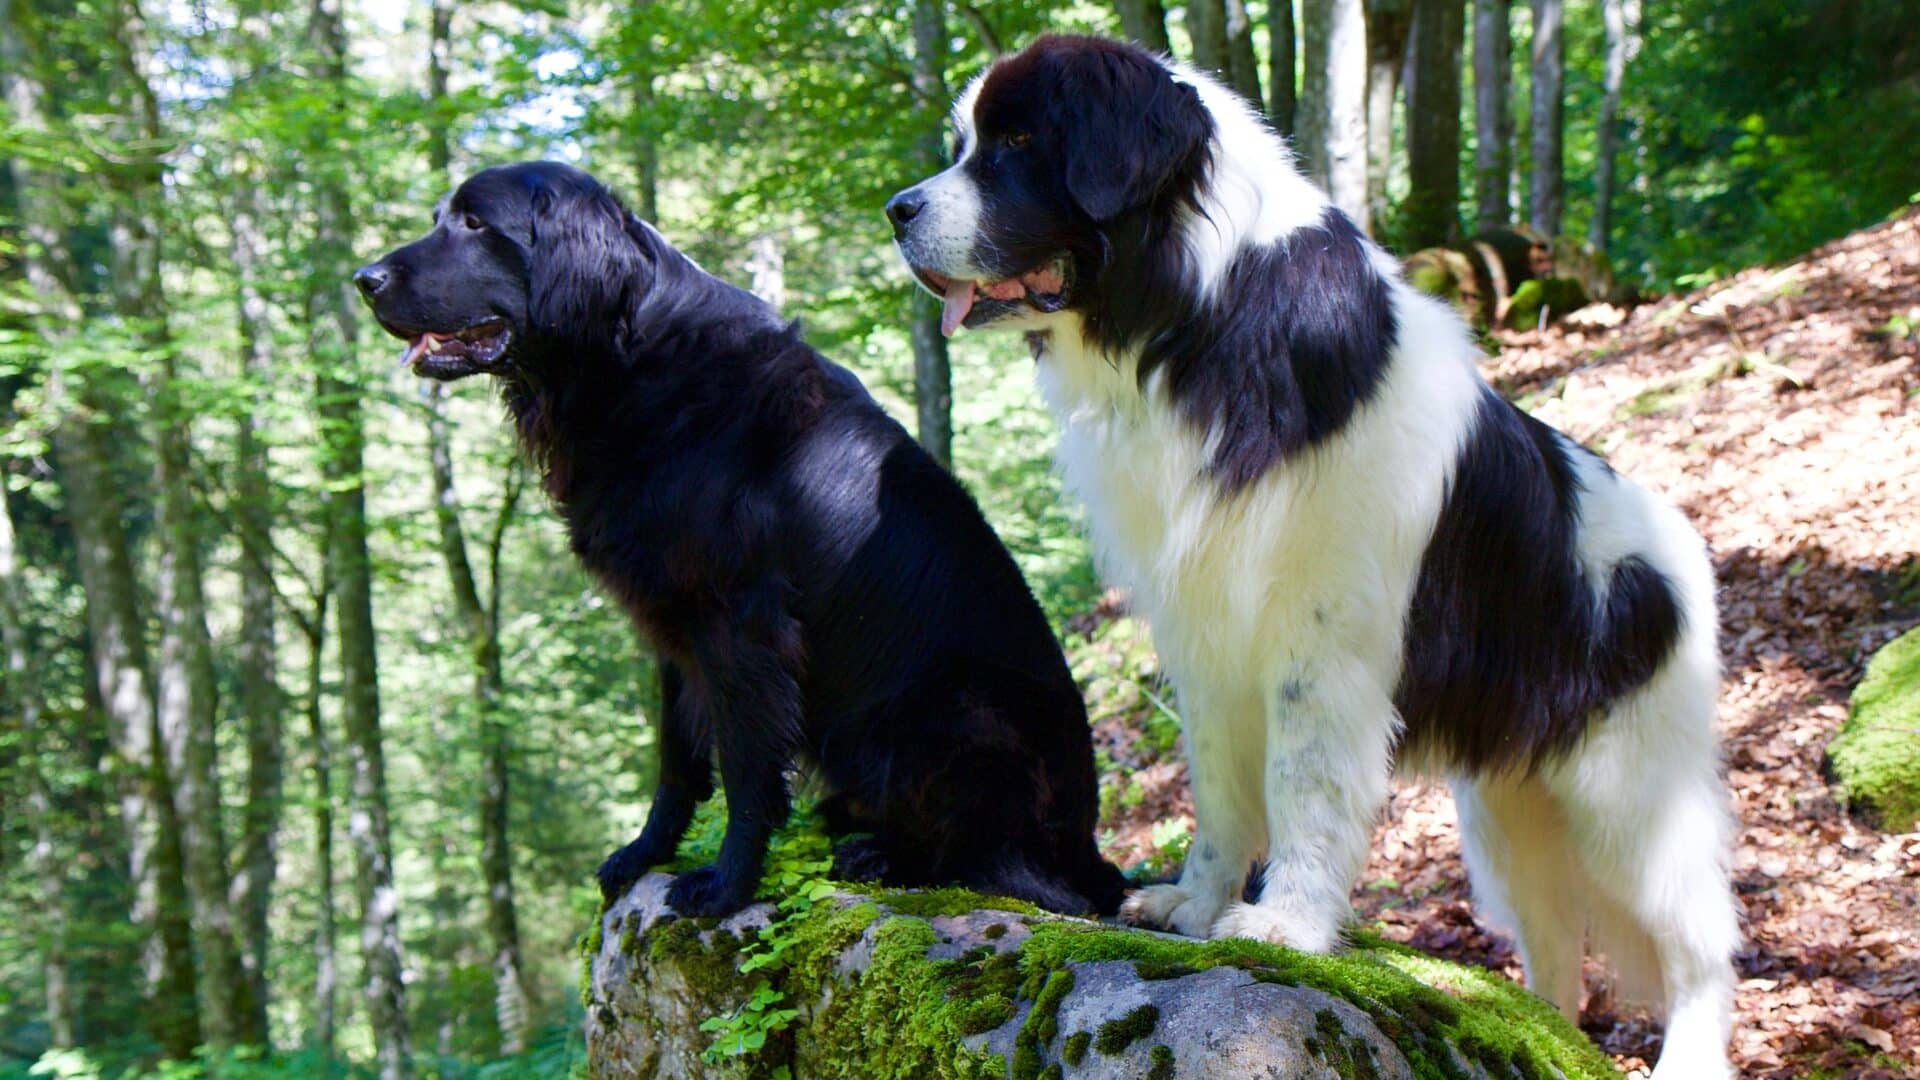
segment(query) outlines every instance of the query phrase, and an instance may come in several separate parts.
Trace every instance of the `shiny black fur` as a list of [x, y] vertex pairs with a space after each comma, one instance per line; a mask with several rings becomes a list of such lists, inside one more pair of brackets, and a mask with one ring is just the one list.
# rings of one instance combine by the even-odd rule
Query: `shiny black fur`
[[1481, 398], [1475, 425], [1458, 457], [1434, 533], [1425, 553], [1407, 621], [1403, 667], [1395, 698], [1409, 744], [1440, 750], [1448, 761], [1482, 771], [1534, 764], [1573, 747], [1594, 717], [1612, 701], [1646, 682], [1678, 641], [1682, 612], [1667, 580], [1639, 555], [1617, 562], [1599, 603], [1576, 554], [1579, 486], [1571, 456], [1590, 453], [1488, 391]]
[[787, 768], [804, 760], [829, 791], [820, 809], [839, 834], [839, 871], [896, 885], [958, 883], [1072, 913], [1115, 911], [1124, 881], [1093, 846], [1097, 796], [1085, 706], [1038, 606], [972, 500], [867, 394], [856, 378], [813, 351], [761, 301], [700, 271], [583, 172], [546, 162], [485, 170], [457, 190], [429, 235], [375, 263], [370, 298], [381, 323], [402, 336], [504, 318], [515, 337], [496, 374], [519, 435], [567, 524], [575, 553], [617, 598], [658, 653], [661, 676], [660, 779], [645, 830], [600, 867], [600, 887], [610, 899], [674, 852], [698, 803], [711, 795], [716, 757], [730, 815], [717, 863], [678, 878], [667, 899], [683, 915], [725, 914], [751, 901], [772, 830], [788, 818]]

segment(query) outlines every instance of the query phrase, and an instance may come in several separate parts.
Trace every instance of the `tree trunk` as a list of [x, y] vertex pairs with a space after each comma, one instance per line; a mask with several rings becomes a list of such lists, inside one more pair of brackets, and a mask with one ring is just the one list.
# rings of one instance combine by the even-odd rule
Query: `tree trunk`
[[148, 390], [153, 419], [159, 548], [155, 601], [161, 624], [154, 682], [157, 723], [180, 830], [195, 945], [200, 961], [197, 986], [204, 1039], [215, 1048], [233, 1045], [240, 1033], [241, 977], [228, 901], [229, 881], [218, 774], [216, 681], [206, 611], [195, 503], [191, 490], [191, 417], [179, 398], [180, 376], [168, 326], [161, 274], [161, 244], [154, 222], [163, 193], [163, 165], [151, 155], [162, 140], [157, 101], [148, 74], [143, 18], [136, 0], [119, 0], [114, 6], [110, 42], [121, 139], [129, 158], [116, 173], [112, 283], [114, 307], [144, 347], [159, 356]]
[[1404, 242], [1409, 251], [1451, 243], [1459, 237], [1461, 83], [1464, 0], [1417, 0], [1412, 35], [1412, 76], [1407, 95], [1410, 191], [1403, 208]]
[[[947, 342], [940, 329], [941, 304], [917, 288], [912, 303], [910, 337], [914, 355], [916, 411], [919, 441], [943, 468], [951, 468], [951, 369]], [[930, 118], [923, 124], [917, 173], [935, 172], [944, 164], [944, 124], [934, 119], [944, 114], [949, 96], [945, 80], [948, 47], [946, 0], [914, 0], [912, 23], [914, 42], [912, 85], [919, 106]]]
[[[314, 290], [309, 299], [317, 365], [317, 392], [328, 503], [330, 562], [337, 587], [343, 722], [350, 773], [349, 838], [354, 854], [363, 980], [379, 1075], [385, 1080], [408, 1076], [412, 1069], [397, 895], [394, 884], [389, 805], [379, 711], [376, 647], [363, 467], [365, 434], [353, 354], [356, 337], [356, 301], [348, 279], [354, 265], [350, 233], [351, 218], [341, 160], [320, 168], [315, 182], [317, 230], [312, 266]], [[328, 122], [344, 129], [348, 96], [344, 34], [337, 0], [312, 0], [309, 32], [324, 93], [330, 94]]]
[[647, 129], [635, 137], [634, 144], [636, 176], [635, 199], [635, 213], [650, 224], [657, 223], [658, 211], [659, 157], [657, 143], [650, 131], [655, 100], [653, 73], [649, 70], [638, 73], [634, 83], [634, 109]]
[[18, 555], [4, 472], [0, 472], [0, 647], [4, 647], [4, 679], [0, 679], [0, 709], [14, 715], [20, 742], [15, 750], [27, 779], [23, 812], [32, 840], [25, 862], [37, 902], [29, 938], [39, 950], [44, 1009], [50, 1046], [61, 1048], [74, 1046], [74, 1007], [68, 984], [67, 949], [67, 909], [63, 865], [56, 857], [52, 793], [47, 780], [50, 750], [40, 744], [42, 700], [38, 654], [30, 639], [32, 628], [23, 566]]
[[1485, 232], [1507, 225], [1510, 220], [1510, 186], [1512, 122], [1510, 110], [1511, 51], [1510, 0], [1473, 0], [1473, 61], [1475, 100], [1475, 169], [1476, 231]]
[[1224, 28], [1228, 82], [1245, 99], [1251, 107], [1258, 110], [1264, 106], [1258, 63], [1254, 51], [1252, 21], [1247, 12], [1245, 0], [1224, 0]]
[[1367, 199], [1370, 215], [1375, 222], [1386, 220], [1388, 183], [1392, 170], [1394, 111], [1403, 63], [1406, 57], [1414, 0], [1368, 0], [1365, 10], [1368, 54], [1367, 75]]
[[[494, 605], [490, 608], [481, 598], [469, 556], [454, 481], [449, 434], [442, 413], [438, 383], [430, 390], [429, 439], [435, 510], [442, 553], [459, 618], [466, 630], [473, 671], [473, 697], [481, 751], [480, 832], [495, 991], [495, 1012], [503, 1055], [524, 1051], [531, 1018], [519, 938], [509, 830], [509, 732], [499, 706], [505, 689], [498, 632], [498, 540], [488, 546]], [[496, 524], [495, 537], [503, 535], [518, 498], [518, 483], [512, 483]]]
[[1589, 244], [1596, 253], [1606, 254], [1610, 243], [1611, 206], [1615, 184], [1615, 160], [1618, 137], [1619, 115], [1625, 70], [1637, 49], [1640, 0], [1602, 0], [1606, 42], [1604, 82], [1597, 134], [1594, 211], [1590, 225]]
[[1299, 117], [1302, 146], [1309, 175], [1326, 189], [1332, 201], [1362, 229], [1368, 229], [1366, 141], [1366, 88], [1367, 54], [1365, 23], [1361, 0], [1304, 0], [1304, 70]]
[[1228, 68], [1224, 0], [1186, 0], [1186, 25], [1191, 47], [1190, 62], [1196, 67], [1217, 76], [1224, 82], [1228, 81]]
[[[493, 547], [495, 607], [489, 608], [481, 599], [468, 554], [454, 477], [450, 437], [442, 410], [442, 386], [436, 383], [429, 390], [429, 444], [436, 522], [457, 613], [465, 627], [474, 674], [473, 693], [482, 759], [480, 813], [482, 860], [495, 990], [495, 1017], [503, 1054], [514, 1055], [524, 1051], [531, 1021], [529, 995], [521, 957], [510, 841], [509, 756], [507, 729], [499, 707], [505, 689], [498, 635], [497, 584], [497, 545]], [[447, 0], [434, 0], [429, 65], [430, 105], [440, 107], [446, 97], [452, 9]], [[429, 141], [430, 166], [444, 177], [450, 164], [450, 137], [442, 115], [432, 126]], [[512, 511], [512, 500], [502, 510], [501, 532]], [[512, 485], [513, 501], [517, 501], [518, 487]]]
[[[295, 614], [307, 642], [307, 665], [304, 707], [311, 742], [315, 847], [316, 912], [313, 949], [314, 973], [311, 1032], [308, 1043], [330, 1057], [335, 1053], [337, 982], [337, 922], [334, 895], [333, 749], [322, 709], [326, 624], [332, 584], [330, 575], [323, 575], [323, 582], [314, 597], [310, 620]], [[322, 542], [323, 553], [331, 549], [330, 539]]]
[[[18, 750], [28, 778], [24, 812], [34, 839], [26, 861], [39, 905], [37, 931], [45, 1015], [51, 1046], [63, 1049], [75, 1045], [74, 1004], [69, 988], [67, 958], [67, 907], [63, 865], [56, 857], [52, 793], [47, 781], [48, 769], [39, 740], [42, 708], [39, 654], [29, 639], [32, 623], [4, 473], [0, 470], [0, 643], [4, 643], [4, 680], [0, 680], [0, 711], [10, 708], [17, 721], [21, 744]], [[63, 286], [33, 246], [54, 243], [53, 221], [37, 203], [40, 179], [31, 173], [22, 157], [9, 157], [9, 173], [30, 245], [24, 257], [31, 290], [54, 308], [39, 321], [45, 331], [70, 324], [79, 316]], [[26, 51], [14, 28], [12, 0], [0, 0], [0, 82], [10, 119], [20, 127], [39, 122], [37, 88], [25, 75]]]
[[1166, 27], [1166, 16], [1161, 0], [1115, 0], [1115, 7], [1121, 20], [1123, 31], [1128, 38], [1148, 49], [1164, 55], [1170, 55], [1171, 47]]
[[[18, 155], [8, 161], [28, 247], [21, 262], [32, 293], [42, 303], [38, 330], [54, 362], [48, 377], [48, 403], [58, 417], [52, 435], [74, 537], [92, 647], [89, 662], [112, 745], [111, 769], [128, 849], [128, 880], [132, 888], [131, 921], [142, 933], [141, 961], [146, 1027], [166, 1056], [187, 1059], [200, 1039], [190, 930], [172, 792], [160, 755], [138, 594], [124, 529], [127, 511], [110, 476], [111, 448], [136, 442], [121, 406], [132, 394], [110, 370], [90, 378], [78, 399], [67, 394], [57, 346], [79, 324], [81, 313], [68, 288], [74, 274], [56, 267], [65, 250], [62, 203], [49, 180]], [[4, 81], [10, 123], [17, 129], [36, 130], [44, 126], [38, 86], [13, 0], [0, 0], [0, 81]]]
[[262, 291], [267, 246], [251, 170], [258, 160], [243, 155], [231, 225], [231, 255], [236, 278], [241, 367], [252, 390], [252, 400], [239, 417], [235, 448], [235, 495], [233, 513], [240, 549], [241, 616], [237, 664], [238, 708], [245, 730], [248, 761], [246, 798], [239, 841], [240, 861], [231, 894], [238, 924], [245, 997], [241, 1011], [242, 1042], [265, 1046], [269, 1041], [269, 911], [276, 870], [276, 839], [283, 807], [284, 695], [276, 675], [278, 659], [272, 540], [272, 494], [266, 446], [260, 432], [275, 370], [268, 301]]
[[1276, 131], [1285, 136], [1292, 137], [1296, 129], [1297, 86], [1296, 65], [1296, 30], [1293, 0], [1269, 0], [1269, 18], [1270, 56], [1268, 113], [1270, 123]]
[[1532, 228], [1549, 242], [1560, 234], [1563, 205], [1563, 99], [1564, 49], [1562, 33], [1562, 0], [1530, 0], [1532, 14], [1531, 91], [1531, 180], [1529, 196], [1529, 221]]
[[[177, 815], [163, 756], [148, 676], [144, 632], [137, 606], [137, 590], [123, 526], [126, 511], [110, 478], [111, 446], [125, 443], [130, 427], [114, 413], [106, 413], [98, 425], [84, 415], [66, 418], [53, 435], [70, 512], [93, 649], [90, 663], [111, 731], [121, 820], [128, 839], [129, 879], [134, 890], [132, 921], [146, 935], [142, 953], [147, 1028], [168, 1058], [189, 1059], [201, 1039], [189, 914]], [[65, 400], [57, 379], [51, 398]], [[82, 414], [95, 411], [82, 403]]]

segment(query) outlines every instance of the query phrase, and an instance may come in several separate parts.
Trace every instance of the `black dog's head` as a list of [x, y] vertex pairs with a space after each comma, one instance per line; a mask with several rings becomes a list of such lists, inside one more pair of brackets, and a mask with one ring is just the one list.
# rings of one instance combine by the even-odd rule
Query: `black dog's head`
[[656, 237], [591, 176], [568, 165], [539, 161], [491, 168], [474, 175], [438, 207], [430, 233], [358, 270], [353, 278], [384, 330], [409, 342], [401, 359], [420, 375], [447, 381], [479, 373], [507, 375], [543, 358], [557, 345], [613, 344], [630, 325], [637, 303], [653, 286]]
[[996, 64], [962, 94], [954, 110], [954, 164], [893, 197], [886, 206], [900, 253], [921, 284], [944, 299], [943, 331], [1002, 322], [1042, 327], [1048, 314], [1093, 303], [1102, 273], [1147, 239], [1140, 235], [1155, 214], [1163, 221], [1172, 202], [1191, 199], [1205, 172], [1214, 124], [1197, 91], [1158, 58], [1134, 46], [1093, 37], [1047, 36]]

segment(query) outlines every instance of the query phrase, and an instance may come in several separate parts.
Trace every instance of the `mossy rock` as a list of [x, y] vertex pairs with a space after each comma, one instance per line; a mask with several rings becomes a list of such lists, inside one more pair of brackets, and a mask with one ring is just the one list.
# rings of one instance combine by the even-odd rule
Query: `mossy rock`
[[1486, 326], [1489, 316], [1487, 291], [1472, 259], [1467, 254], [1446, 248], [1428, 248], [1409, 256], [1404, 263], [1407, 282], [1416, 290], [1450, 304], [1466, 319], [1478, 326]]
[[[1497, 974], [1430, 958], [1363, 934], [1339, 956], [1314, 956], [1247, 941], [1200, 941], [1057, 916], [955, 892], [866, 894], [841, 887], [807, 905], [761, 903], [723, 922], [677, 920], [664, 906], [668, 875], [653, 873], [604, 913], [586, 977], [588, 1072], [595, 1077], [856, 1077], [860, 1078], [1329, 1076], [1334, 1077], [1614, 1077], [1610, 1062], [1548, 1005]], [[741, 1008], [764, 983], [765, 1012], [779, 1017], [752, 1050], [717, 1056], [700, 1022]]]
[[1515, 289], [1505, 315], [1505, 323], [1510, 329], [1526, 331], [1538, 328], [1544, 318], [1549, 321], [1570, 313], [1586, 305], [1589, 298], [1581, 283], [1571, 278], [1555, 277], [1525, 281]]
[[1878, 827], [1890, 832], [1909, 832], [1920, 828], [1920, 629], [1914, 628], [1877, 651], [1853, 694], [1849, 717], [1827, 748], [1828, 764], [1849, 807], [1868, 816]]

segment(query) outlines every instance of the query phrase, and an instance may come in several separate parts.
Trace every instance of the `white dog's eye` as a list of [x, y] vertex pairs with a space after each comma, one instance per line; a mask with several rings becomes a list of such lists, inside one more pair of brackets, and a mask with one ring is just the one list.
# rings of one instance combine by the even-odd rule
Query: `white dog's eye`
[[1009, 149], [1019, 149], [1025, 147], [1031, 140], [1031, 134], [1023, 131], [1012, 131], [1005, 134], [1002, 138], [1003, 144]]

